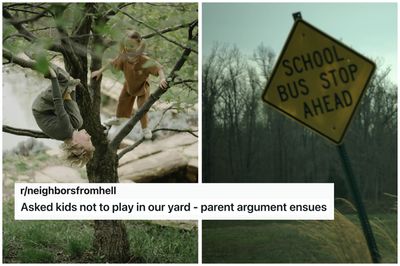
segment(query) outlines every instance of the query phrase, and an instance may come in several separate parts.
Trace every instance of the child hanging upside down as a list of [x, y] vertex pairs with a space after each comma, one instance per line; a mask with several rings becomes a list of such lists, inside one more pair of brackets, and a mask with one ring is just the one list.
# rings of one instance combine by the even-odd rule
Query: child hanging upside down
[[79, 130], [83, 124], [83, 120], [78, 106], [75, 100], [75, 87], [80, 83], [80, 79], [74, 79], [69, 76], [66, 78], [50, 68], [49, 71], [51, 78], [51, 86], [42, 92], [36, 97], [32, 106], [33, 115], [40, 129], [51, 138], [58, 140], [64, 141], [62, 148], [64, 152], [64, 156], [67, 161], [73, 165], [80, 166], [84, 166], [92, 157], [95, 149], [91, 141], [91, 136], [83, 129]]
[[[149, 97], [150, 93], [150, 86], [148, 80], [149, 75], [159, 76], [160, 80], [159, 84], [160, 88], [165, 89], [167, 88], [167, 84], [163, 70], [161, 65], [156, 61], [143, 54], [145, 48], [145, 44], [138, 32], [128, 32], [127, 37], [125, 37], [120, 46], [120, 52], [118, 56], [99, 70], [93, 72], [92, 77], [98, 80], [101, 75], [110, 65], [119, 70], [123, 71], [125, 78], [125, 82], [118, 101], [116, 116], [105, 122], [105, 126], [119, 125], [125, 120], [131, 117], [134, 103], [137, 97], [137, 104], [139, 109]], [[140, 119], [143, 137], [146, 139], [151, 139], [152, 135], [151, 131], [148, 127], [148, 116], [147, 113]]]

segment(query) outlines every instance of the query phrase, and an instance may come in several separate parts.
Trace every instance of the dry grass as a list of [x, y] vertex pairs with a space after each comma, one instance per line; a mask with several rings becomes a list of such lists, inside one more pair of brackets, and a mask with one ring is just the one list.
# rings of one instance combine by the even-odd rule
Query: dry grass
[[322, 221], [300, 222], [299, 231], [301, 234], [305, 234], [310, 238], [319, 243], [323, 243], [325, 251], [329, 252], [331, 256], [335, 257], [337, 263], [370, 263], [372, 262], [370, 257], [369, 250], [362, 232], [356, 225], [338, 211], [335, 209], [335, 220], [331, 221]]
[[[371, 256], [356, 214], [350, 202], [345, 202], [345, 209], [352, 213], [344, 215], [338, 211], [335, 211], [335, 219], [331, 221], [203, 221], [203, 262], [208, 263], [371, 263]], [[397, 263], [397, 218], [395, 212], [388, 213], [369, 213], [370, 221], [383, 263]]]

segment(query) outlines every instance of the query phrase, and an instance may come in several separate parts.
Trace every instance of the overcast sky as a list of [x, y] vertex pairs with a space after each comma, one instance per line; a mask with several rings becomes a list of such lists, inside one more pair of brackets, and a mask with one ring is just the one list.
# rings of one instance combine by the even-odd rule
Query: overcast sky
[[251, 55], [253, 50], [261, 43], [270, 47], [279, 55], [293, 24], [292, 12], [301, 11], [303, 19], [366, 56], [382, 62], [384, 66], [389, 66], [393, 69], [389, 77], [393, 81], [397, 81], [397, 3], [391, 3], [218, 3], [204, 3], [203, 8], [203, 55], [208, 55], [214, 42], [235, 44], [243, 54]]

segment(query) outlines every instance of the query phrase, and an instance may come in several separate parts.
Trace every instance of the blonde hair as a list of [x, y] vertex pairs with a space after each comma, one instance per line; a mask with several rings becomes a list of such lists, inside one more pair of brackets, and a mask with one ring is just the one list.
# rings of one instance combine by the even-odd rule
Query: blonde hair
[[143, 53], [146, 47], [146, 45], [140, 34], [136, 31], [127, 31], [126, 35], [123, 39], [120, 44], [120, 53], [125, 53], [129, 52], [126, 46], [127, 39], [132, 37], [138, 39], [139, 41], [139, 45], [135, 50], [130, 52]]
[[73, 143], [71, 141], [67, 141], [60, 145], [60, 147], [63, 152], [63, 159], [68, 162], [71, 166], [81, 167], [85, 166], [88, 162], [93, 156], [94, 150], [88, 150], [84, 148], [81, 144]]

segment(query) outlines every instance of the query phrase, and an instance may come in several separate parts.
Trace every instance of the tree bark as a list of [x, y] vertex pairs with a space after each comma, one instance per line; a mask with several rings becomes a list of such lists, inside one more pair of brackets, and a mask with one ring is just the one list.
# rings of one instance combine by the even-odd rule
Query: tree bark
[[117, 220], [95, 220], [94, 223], [95, 235], [94, 248], [96, 251], [97, 255], [104, 256], [107, 262], [112, 263], [124, 263], [129, 262], [129, 243], [127, 237], [126, 227], [123, 221]]
[[[93, 247], [97, 255], [103, 256], [105, 261], [111, 263], [125, 263], [129, 261], [131, 255], [130, 252], [130, 247], [126, 227], [124, 222], [119, 220], [94, 220], [94, 236]], [[119, 182], [117, 173], [118, 161], [116, 153], [110, 149], [107, 142], [97, 146], [94, 156], [87, 166], [87, 174], [90, 183], [117, 183]]]
[[[117, 171], [118, 167], [118, 158], [115, 150], [110, 149], [109, 143], [100, 123], [100, 102], [101, 95], [100, 90], [101, 80], [97, 81], [91, 79], [89, 86], [89, 93], [86, 91], [82, 96], [83, 101], [79, 102], [81, 110], [88, 110], [85, 121], [85, 127], [88, 128], [96, 147], [93, 159], [86, 165], [87, 175], [90, 183], [119, 183], [118, 175]], [[94, 236], [93, 247], [97, 255], [104, 257], [105, 262], [124, 263], [128, 262], [131, 256], [130, 249], [126, 227], [124, 221], [116, 220], [94, 220]], [[76, 34], [88, 34], [92, 28], [88, 24], [88, 19], [85, 17], [75, 31]], [[90, 68], [91, 71], [101, 68], [101, 57], [92, 57]], [[101, 16], [93, 18], [92, 25], [94, 29], [96, 25], [107, 23], [107, 17]], [[93, 38], [93, 45], [101, 45], [102, 41], [96, 34]], [[88, 61], [86, 57], [79, 57], [86, 70]], [[93, 12], [97, 7], [87, 4], [88, 12]], [[81, 40], [80, 44], [87, 47], [89, 39]], [[86, 77], [85, 73], [85, 81], [87, 82]], [[103, 53], [104, 49], [100, 52]]]

